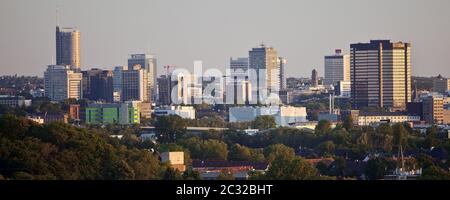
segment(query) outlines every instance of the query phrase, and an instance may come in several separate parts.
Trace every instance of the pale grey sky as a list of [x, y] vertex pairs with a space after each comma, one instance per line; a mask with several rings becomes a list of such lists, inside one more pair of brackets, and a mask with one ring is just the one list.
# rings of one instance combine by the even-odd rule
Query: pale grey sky
[[268, 45], [275, 47], [279, 54], [288, 58], [287, 76], [309, 76], [314, 67], [323, 75], [323, 56], [333, 53], [335, 48], [342, 48], [348, 53], [350, 43], [367, 42], [371, 39], [391, 39], [395, 41], [411, 42], [413, 46], [412, 52], [413, 74], [428, 76], [440, 74], [450, 77], [450, 0], [444, 0], [0, 0], [0, 74], [38, 75], [42, 76], [47, 64], [51, 64], [55, 53], [55, 9], [58, 1], [60, 26], [78, 26], [81, 31], [81, 62], [84, 70], [91, 67], [110, 68], [119, 65], [126, 65], [128, 54], [144, 52], [154, 53], [158, 58], [158, 72], [162, 73], [162, 65], [173, 65], [192, 68], [194, 60], [203, 60], [205, 68], [217, 68], [224, 69], [228, 66], [229, 58], [247, 56], [250, 49], [263, 41]]

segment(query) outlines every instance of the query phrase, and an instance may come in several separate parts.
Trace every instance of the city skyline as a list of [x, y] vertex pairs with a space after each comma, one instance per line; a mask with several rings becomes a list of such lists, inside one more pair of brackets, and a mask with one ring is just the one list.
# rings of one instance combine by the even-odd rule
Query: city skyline
[[[412, 1], [398, 0], [386, 5], [380, 1], [374, 2], [349, 0], [340, 2], [328, 1], [282, 1], [282, 3], [273, 1], [232, 1], [211, 3], [203, 0], [183, 1], [103, 1], [52, 1], [38, 2], [20, 0], [18, 1], [1, 1], [1, 25], [4, 30], [1, 45], [0, 74], [37, 75], [42, 77], [46, 66], [55, 62], [54, 29], [56, 25], [56, 4], [59, 8], [58, 22], [61, 27], [78, 27], [82, 33], [81, 44], [82, 69], [86, 70], [94, 67], [111, 69], [115, 66], [126, 65], [128, 55], [139, 53], [153, 53], [159, 61], [158, 74], [163, 74], [163, 65], [172, 65], [192, 69], [194, 60], [202, 60], [207, 68], [216, 68], [224, 70], [228, 67], [229, 57], [244, 57], [247, 51], [262, 42], [277, 49], [280, 54], [290, 60], [285, 72], [291, 77], [308, 77], [312, 69], [317, 69], [320, 76], [324, 76], [323, 65], [323, 57], [336, 48], [343, 48], [345, 53], [349, 53], [350, 44], [376, 39], [390, 39], [394, 42], [401, 41], [412, 43], [412, 74], [418, 76], [450, 76], [447, 65], [450, 61], [447, 48], [450, 44], [450, 39], [446, 36], [450, 34], [448, 17], [445, 8], [450, 2], [438, 0], [430, 1]], [[274, 25], [276, 30], [264, 28], [264, 22]], [[322, 8], [324, 12], [310, 13], [318, 8]], [[355, 19], [357, 25], [344, 24]], [[268, 15], [256, 15], [260, 12], [269, 13], [274, 12]], [[331, 23], [334, 18], [342, 23]], [[352, 7], [360, 8], [349, 13]], [[106, 5], [101, 9], [96, 9], [101, 5]], [[25, 54], [27, 59], [21, 59]]]

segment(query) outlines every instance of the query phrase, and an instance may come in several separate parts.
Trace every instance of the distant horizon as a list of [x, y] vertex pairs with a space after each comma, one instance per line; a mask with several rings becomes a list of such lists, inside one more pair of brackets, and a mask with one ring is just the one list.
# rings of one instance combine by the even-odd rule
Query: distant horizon
[[[287, 58], [286, 73], [288, 77], [299, 78], [309, 78], [313, 68], [318, 70], [320, 77], [324, 76], [324, 56], [333, 54], [335, 49], [343, 49], [345, 54], [349, 53], [350, 43], [363, 43], [379, 39], [412, 43], [412, 76], [423, 77], [450, 76], [449, 64], [450, 60], [450, 13], [446, 11], [450, 5], [450, 1], [444, 0], [386, 0], [372, 1], [368, 0], [320, 1], [307, 0], [303, 1], [289, 0], [272, 1], [268, 0], [224, 1], [192, 0], [188, 1], [166, 0], [134, 0], [126, 1], [114, 0], [80, 1], [60, 0], [32, 1], [26, 0], [2, 0], [0, 4], [0, 25], [2, 29], [0, 40], [0, 75], [21, 75], [42, 77], [47, 65], [54, 64], [55, 54], [55, 29], [57, 24], [61, 27], [77, 27], [81, 33], [81, 65], [83, 70], [94, 68], [111, 69], [115, 66], [126, 65], [128, 56], [135, 53], [147, 53], [154, 54], [158, 61], [158, 75], [162, 74], [164, 65], [170, 65], [192, 69], [194, 60], [202, 60], [206, 69], [215, 68], [224, 71], [229, 64], [229, 57], [247, 57], [250, 49], [263, 42], [267, 45], [275, 48], [280, 56]], [[58, 5], [58, 19], [56, 19], [56, 9]]]

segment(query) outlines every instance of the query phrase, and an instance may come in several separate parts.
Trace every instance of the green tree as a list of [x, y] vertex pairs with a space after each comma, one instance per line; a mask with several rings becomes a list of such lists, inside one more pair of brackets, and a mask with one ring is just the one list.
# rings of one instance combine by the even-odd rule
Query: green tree
[[60, 180], [114, 180], [137, 179], [161, 179], [161, 167], [157, 157], [146, 150], [131, 148], [121, 144], [117, 139], [109, 137], [112, 133], [105, 130], [79, 128], [63, 123], [54, 123], [46, 125], [40, 125], [32, 123], [24, 118], [19, 118], [8, 116], [0, 117], [0, 168], [7, 169], [10, 173], [5, 178], [9, 179]]
[[324, 135], [330, 133], [332, 129], [331, 128], [331, 122], [327, 120], [320, 120], [318, 124], [315, 129], [315, 133], [318, 135]]
[[437, 130], [436, 126], [431, 126], [433, 127], [428, 128], [426, 132], [426, 138], [423, 145], [425, 148], [430, 149], [433, 147], [436, 147], [438, 144], [437, 134]]
[[346, 176], [346, 170], [347, 164], [345, 158], [341, 157], [337, 157], [334, 162], [333, 174], [338, 177], [342, 177], [341, 178]]
[[408, 133], [403, 124], [402, 123], [398, 123], [393, 126], [393, 129], [394, 134], [393, 141], [394, 145], [398, 150], [402, 145], [403, 149], [406, 148], [407, 145]]
[[379, 158], [375, 158], [368, 161], [364, 170], [365, 174], [369, 180], [375, 180], [384, 178], [384, 175], [386, 175], [387, 164], [386, 163], [383, 159]]
[[191, 169], [188, 169], [183, 173], [182, 178], [185, 180], [202, 180], [202, 179], [199, 172]]
[[430, 156], [426, 154], [422, 154], [424, 153], [417, 155], [417, 161], [419, 166], [423, 168], [427, 168], [434, 165], [433, 158]]
[[450, 172], [447, 171], [437, 166], [434, 166], [434, 165], [424, 169], [420, 179], [425, 180], [450, 180]]
[[261, 130], [265, 130], [273, 128], [276, 128], [276, 124], [275, 119], [273, 116], [264, 115], [262, 116], [258, 116], [252, 123], [252, 128]]
[[331, 134], [331, 138], [334, 143], [335, 144], [340, 147], [345, 147], [350, 146], [350, 145], [352, 141], [351, 135], [344, 129], [337, 129], [339, 130], [334, 130]]
[[229, 160], [238, 161], [247, 161], [251, 159], [252, 154], [250, 149], [244, 146], [242, 146], [238, 144], [234, 144], [231, 148], [230, 152], [228, 156], [229, 156]]
[[301, 158], [291, 158], [291, 159], [283, 157], [277, 157], [272, 163], [269, 168], [265, 175], [265, 179], [272, 180], [312, 180], [318, 178], [318, 171], [303, 159]]
[[265, 159], [263, 152], [259, 149], [254, 149], [238, 144], [234, 144], [230, 149], [230, 151], [228, 155], [228, 160], [239, 161], [244, 161], [259, 162], [263, 162]]
[[171, 116], [163, 116], [158, 118], [155, 123], [155, 129], [156, 131], [159, 135], [158, 140], [162, 143], [169, 143], [174, 142], [179, 138], [186, 133], [187, 124], [185, 120], [178, 116], [174, 115], [169, 115]]
[[332, 155], [334, 151], [335, 147], [335, 145], [333, 141], [325, 141], [321, 143], [316, 147], [316, 150], [320, 152], [321, 154], [326, 155]]
[[354, 122], [352, 116], [348, 115], [350, 116], [345, 117], [343, 124], [343, 126], [347, 131], [351, 131], [352, 130], [354, 126]]
[[183, 179], [182, 175], [178, 169], [175, 169], [171, 167], [168, 167], [165, 172], [163, 176], [163, 179], [166, 180], [181, 180]]
[[269, 146], [264, 149], [264, 155], [266, 158], [267, 162], [272, 163], [276, 158], [281, 157], [288, 159], [293, 159], [295, 156], [295, 150], [282, 144], [275, 144]]
[[188, 149], [193, 159], [211, 159], [226, 160], [228, 156], [228, 148], [227, 144], [221, 141], [212, 139], [202, 140], [200, 138], [196, 137], [193, 137], [179, 141], [179, 144], [185, 148]]
[[217, 180], [235, 180], [235, 178], [233, 172], [229, 170], [222, 170], [220, 174], [218, 175]]
[[370, 146], [374, 148], [373, 149], [380, 151], [385, 151], [389, 152], [392, 150], [393, 144], [393, 136], [388, 134], [382, 133], [377, 133], [379, 132], [370, 135]]
[[381, 125], [377, 127], [376, 132], [377, 133], [379, 134], [392, 136], [394, 132], [392, 128], [389, 124], [381, 124]]
[[322, 176], [323, 175], [328, 175], [330, 174], [329, 167], [327, 164], [322, 161], [320, 162], [316, 165], [316, 167]]

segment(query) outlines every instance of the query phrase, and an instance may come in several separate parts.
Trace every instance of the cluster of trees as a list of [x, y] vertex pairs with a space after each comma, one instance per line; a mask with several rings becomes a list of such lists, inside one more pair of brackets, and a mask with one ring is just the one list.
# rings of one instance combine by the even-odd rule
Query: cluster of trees
[[[176, 116], [161, 117], [154, 122], [158, 135], [158, 143], [140, 141], [137, 136], [140, 127], [134, 126], [121, 127], [112, 125], [106, 126], [93, 126], [86, 128], [78, 128], [67, 124], [57, 123], [46, 125], [39, 125], [21, 117], [6, 115], [0, 118], [0, 179], [181, 179], [196, 180], [200, 179], [199, 174], [191, 170], [181, 173], [159, 162], [157, 152], [172, 151], [185, 151], [185, 161], [189, 165], [192, 159], [206, 159], [270, 163], [270, 167], [265, 174], [252, 173], [251, 179], [327, 179], [331, 177], [346, 178], [360, 175], [350, 168], [348, 162], [354, 160], [360, 160], [368, 155], [378, 155], [369, 160], [364, 168], [365, 175], [370, 179], [378, 179], [398, 166], [398, 160], [393, 158], [400, 150], [414, 152], [413, 157], [408, 157], [405, 164], [407, 169], [423, 168], [423, 179], [450, 179], [448, 155], [450, 144], [449, 140], [438, 137], [436, 128], [430, 128], [425, 136], [414, 132], [407, 124], [382, 125], [377, 128], [365, 127], [354, 127], [351, 118], [333, 128], [328, 121], [320, 121], [314, 133], [289, 128], [274, 128], [274, 119], [269, 117], [260, 117], [250, 124], [254, 128], [265, 130], [254, 135], [249, 135], [233, 129], [222, 132], [211, 131], [198, 135], [187, 134], [188, 121]], [[329, 157], [334, 159], [332, 166], [321, 163], [314, 167], [307, 163], [305, 158], [320, 158]], [[233, 175], [225, 170], [221, 175], [221, 179], [229, 179]], [[113, 134], [125, 135], [121, 140], [109, 137]], [[443, 154], [439, 157], [434, 154]]]
[[48, 125], [38, 125], [24, 118], [20, 118], [13, 116], [3, 116], [0, 120], [0, 176], [6, 179], [47, 179], [76, 180], [143, 179], [160, 179], [168, 167], [159, 164], [158, 157], [146, 150], [135, 148], [128, 148], [118, 140], [109, 137], [109, 135], [104, 134], [73, 127], [62, 123], [55, 123]]
[[[448, 172], [449, 165], [448, 156], [442, 161], [430, 156], [433, 150], [439, 149], [445, 153], [450, 151], [450, 142], [437, 136], [437, 131], [435, 127], [430, 128], [425, 136], [415, 132], [406, 124], [383, 124], [376, 128], [368, 127], [354, 127], [352, 118], [346, 118], [343, 123], [333, 128], [329, 121], [320, 121], [314, 133], [306, 132], [301, 130], [288, 128], [275, 128], [271, 125], [274, 119], [270, 117], [259, 117], [254, 121], [248, 124], [252, 127], [265, 130], [253, 136], [232, 129], [224, 132], [211, 132], [196, 136], [180, 134], [180, 140], [174, 142], [191, 152], [192, 159], [226, 159], [236, 161], [267, 162], [272, 163], [279, 157], [289, 158], [289, 155], [301, 154], [306, 149], [309, 153], [303, 156], [309, 158], [332, 157], [335, 161], [331, 167], [324, 167], [323, 162], [319, 166], [318, 174], [324, 176], [343, 177], [356, 177], [358, 173], [348, 168], [347, 161], [363, 159], [366, 155], [381, 155], [370, 160], [365, 167], [364, 172], [369, 179], [379, 179], [381, 174], [385, 174], [393, 171], [400, 164], [393, 157], [398, 156], [399, 151], [413, 152], [413, 157], [408, 157], [406, 164], [407, 169], [424, 168], [424, 177], [435, 177], [426, 173]], [[282, 157], [272, 153], [266, 153], [272, 148], [285, 152]], [[302, 159], [299, 157], [289, 160]], [[282, 166], [286, 166], [285, 162]]]

